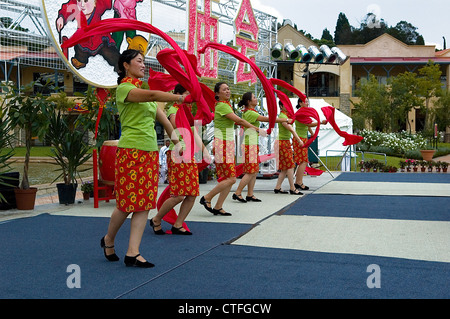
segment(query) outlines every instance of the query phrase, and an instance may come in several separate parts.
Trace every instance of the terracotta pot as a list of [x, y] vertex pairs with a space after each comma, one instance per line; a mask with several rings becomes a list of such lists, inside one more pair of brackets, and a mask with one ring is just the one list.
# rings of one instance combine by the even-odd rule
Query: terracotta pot
[[22, 210], [32, 210], [34, 209], [37, 190], [37, 188], [34, 188], [24, 189], [17, 188], [13, 190], [15, 191], [17, 209]]
[[427, 161], [431, 161], [436, 151], [437, 150], [420, 150], [420, 151], [422, 155], [423, 160]]
[[90, 198], [90, 193], [84, 192], [83, 193], [83, 199], [85, 200], [89, 200]]

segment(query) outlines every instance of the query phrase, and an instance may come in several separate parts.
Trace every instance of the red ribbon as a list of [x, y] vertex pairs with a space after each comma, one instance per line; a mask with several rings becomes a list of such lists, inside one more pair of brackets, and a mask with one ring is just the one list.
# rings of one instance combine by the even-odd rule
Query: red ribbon
[[105, 105], [108, 98], [109, 92], [107, 89], [101, 88], [97, 88], [96, 87], [95, 92], [96, 97], [99, 102], [99, 110], [97, 116], [95, 128], [95, 134], [94, 139], [97, 139], [99, 123], [101, 118], [104, 106]]
[[242, 62], [249, 64], [254, 72], [255, 72], [261, 83], [265, 92], [268, 106], [269, 124], [269, 128], [266, 133], [270, 134], [275, 125], [276, 118], [278, 113], [277, 110], [277, 105], [275, 97], [273, 93], [273, 86], [256, 64], [251, 60], [244, 55], [232, 48], [225, 45], [213, 42], [210, 42], [202, 48], [197, 51], [202, 54], [210, 47], [217, 50], [227, 53], [231, 55]]
[[344, 146], [347, 146], [356, 144], [363, 140], [363, 137], [356, 135], [350, 134], [341, 130], [335, 121], [335, 108], [330, 106], [325, 106], [327, 107], [322, 107], [321, 109], [327, 120], [332, 126], [338, 135], [345, 138], [345, 140], [343, 143]]

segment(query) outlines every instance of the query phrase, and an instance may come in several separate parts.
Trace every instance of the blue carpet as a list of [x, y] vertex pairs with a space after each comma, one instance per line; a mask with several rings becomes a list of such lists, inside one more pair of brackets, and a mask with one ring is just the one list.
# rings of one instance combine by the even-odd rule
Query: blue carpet
[[[369, 256], [324, 253], [227, 245], [222, 245], [157, 279], [122, 297], [125, 298], [186, 298], [253, 299], [339, 298], [450, 298], [450, 290], [447, 284], [450, 279], [450, 266], [445, 263], [426, 262]], [[380, 288], [368, 289], [367, 280], [371, 273], [367, 273], [367, 266], [377, 264], [380, 268]]]
[[[126, 268], [122, 261], [128, 244], [129, 220], [125, 222], [116, 239], [116, 252], [122, 260], [114, 263], [106, 261], [99, 243], [107, 228], [109, 218], [66, 217], [43, 214], [36, 217], [16, 220], [0, 223], [0, 299], [20, 298], [97, 299], [105, 298], [196, 299], [256, 299], [329, 298], [450, 298], [450, 264], [382, 257], [251, 247], [225, 244], [250, 229], [251, 225], [243, 224], [189, 222], [193, 236], [155, 236], [148, 225], [144, 234], [141, 250], [142, 255], [155, 264], [156, 268], [148, 269]], [[310, 194], [296, 201], [284, 214], [366, 218], [449, 221], [449, 198], [441, 198], [389, 196], [365, 196]], [[338, 180], [449, 183], [448, 176], [436, 174], [364, 174], [347, 173], [339, 175]], [[381, 273], [381, 289], [368, 289], [366, 282], [368, 276], [367, 267], [372, 264], [380, 265]], [[79, 265], [81, 273], [81, 289], [69, 289], [65, 282], [71, 274], [67, 272], [67, 267], [72, 264]]]
[[339, 181], [354, 181], [377, 182], [395, 182], [418, 183], [450, 183], [450, 174], [438, 173], [365, 173], [345, 172], [336, 177], [334, 180]]
[[[213, 223], [189, 223], [194, 236], [176, 236], [172, 235], [156, 236], [147, 225], [141, 246], [141, 254], [157, 266], [151, 269], [136, 269], [125, 267], [122, 261], [128, 244], [129, 228], [129, 219], [125, 222], [116, 239], [116, 252], [122, 260], [112, 263], [107, 261], [100, 246], [100, 239], [106, 232], [109, 219], [103, 218], [89, 218], [53, 216], [44, 214], [36, 217], [16, 220], [0, 224], [0, 259], [0, 298], [114, 298], [150, 279], [222, 243], [230, 240], [249, 229], [250, 225]], [[67, 273], [67, 267], [72, 264], [77, 264], [81, 271], [81, 289], [67, 289], [66, 281], [71, 273]]]
[[356, 195], [314, 194], [314, 193], [303, 197], [295, 202], [284, 214], [289, 215], [301, 215], [318, 216], [341, 217], [364, 218], [390, 219], [411, 220], [444, 221], [450, 221], [450, 197], [440, 197], [386, 196]]

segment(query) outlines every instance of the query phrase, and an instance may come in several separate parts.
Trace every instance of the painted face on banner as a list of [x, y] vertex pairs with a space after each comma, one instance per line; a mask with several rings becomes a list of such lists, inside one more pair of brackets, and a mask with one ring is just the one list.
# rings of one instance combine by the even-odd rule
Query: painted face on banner
[[149, 35], [139, 31], [124, 31], [94, 36], [83, 42], [69, 49], [62, 49], [61, 44], [72, 36], [82, 24], [85, 19], [88, 25], [109, 18], [126, 18], [150, 23], [151, 17], [151, 0], [41, 0], [41, 6], [46, 27], [50, 38], [56, 51], [65, 62], [70, 70], [85, 82], [96, 87], [111, 88], [117, 85], [118, 60], [120, 53], [127, 49], [137, 49], [145, 55], [148, 43]]

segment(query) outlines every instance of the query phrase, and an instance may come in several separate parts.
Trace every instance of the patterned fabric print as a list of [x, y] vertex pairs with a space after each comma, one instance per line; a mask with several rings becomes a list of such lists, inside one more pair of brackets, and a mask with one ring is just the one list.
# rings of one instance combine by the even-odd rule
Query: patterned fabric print
[[278, 161], [278, 169], [281, 170], [287, 170], [295, 167], [294, 161], [293, 158], [293, 151], [291, 146], [291, 142], [288, 140], [279, 140], [279, 150], [278, 155], [279, 157], [277, 163]]
[[172, 196], [199, 196], [198, 169], [193, 157], [191, 163], [175, 163], [170, 156], [170, 160], [168, 159], [169, 174], [170, 194]]
[[217, 177], [218, 179], [223, 178], [236, 177], [235, 160], [235, 141], [224, 141], [215, 137], [214, 142], [214, 153], [216, 169]]
[[[296, 139], [294, 139], [294, 162], [297, 164], [299, 164], [303, 162], [309, 162], [308, 159], [308, 148], [303, 148], [301, 147]], [[306, 143], [308, 139], [300, 137], [300, 139], [304, 142], [302, 143]]]
[[116, 167], [115, 171], [116, 175], [115, 181], [116, 199], [116, 204], [118, 209], [126, 213], [149, 210], [156, 207], [159, 176], [159, 155], [157, 151], [150, 152], [134, 149], [122, 148], [118, 148], [116, 156]]
[[258, 153], [259, 155], [259, 145], [244, 145], [243, 143], [242, 148], [243, 146], [244, 159], [243, 172], [246, 173], [251, 174], [260, 172], [259, 171], [259, 162], [260, 164]]
[[137, 88], [141, 88], [143, 84], [143, 81], [138, 79], [134, 79], [130, 77], [126, 77], [121, 80], [121, 83], [123, 83], [127, 82], [132, 84], [136, 86]]

